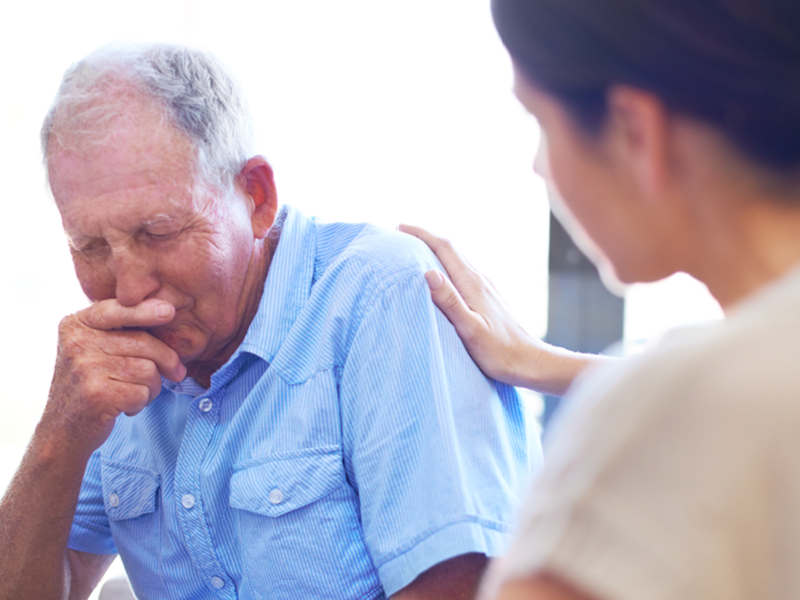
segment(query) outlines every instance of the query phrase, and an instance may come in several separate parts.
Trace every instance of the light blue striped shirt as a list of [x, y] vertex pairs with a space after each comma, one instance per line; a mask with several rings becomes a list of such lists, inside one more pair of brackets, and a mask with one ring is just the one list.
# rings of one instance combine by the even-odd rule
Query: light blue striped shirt
[[257, 313], [240, 348], [212, 378], [208, 391], [189, 378], [178, 385], [165, 380], [160, 396], [136, 417], [120, 417], [108, 441], [90, 458], [69, 542], [71, 548], [92, 553], [119, 553], [139, 599], [228, 599], [383, 598], [397, 592], [434, 564], [466, 552], [502, 553], [531, 469], [542, 459], [537, 438], [529, 436], [517, 391], [485, 378], [469, 358], [449, 322], [433, 305], [422, 273], [438, 263], [425, 246], [410, 237], [361, 224], [320, 224], [285, 206], [285, 222]]

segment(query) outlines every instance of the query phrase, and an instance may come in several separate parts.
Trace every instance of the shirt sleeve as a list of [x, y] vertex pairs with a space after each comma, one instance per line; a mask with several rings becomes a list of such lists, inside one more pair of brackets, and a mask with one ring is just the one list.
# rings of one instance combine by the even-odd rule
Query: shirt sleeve
[[87, 465], [69, 538], [68, 547], [72, 549], [84, 552], [98, 554], [116, 554], [117, 550], [113, 541], [108, 517], [106, 513], [103, 498], [100, 462], [100, 454], [99, 450], [93, 453]]
[[528, 431], [523, 407], [516, 390], [486, 378], [469, 357], [451, 324], [433, 304], [423, 276], [418, 270], [385, 285], [365, 311], [342, 371], [340, 390], [345, 461], [347, 476], [359, 495], [364, 537], [388, 597], [395, 593], [435, 564], [462, 554], [474, 552], [494, 556], [505, 552], [522, 492], [527, 489], [531, 469], [542, 461], [538, 435]]

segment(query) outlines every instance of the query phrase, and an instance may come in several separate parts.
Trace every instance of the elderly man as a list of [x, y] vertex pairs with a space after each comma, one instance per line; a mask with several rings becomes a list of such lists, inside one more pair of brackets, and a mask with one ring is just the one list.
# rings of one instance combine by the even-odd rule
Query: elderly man
[[435, 263], [426, 250], [410, 238], [364, 225], [320, 224], [289, 208], [279, 209], [271, 167], [251, 150], [249, 118], [239, 91], [225, 70], [206, 54], [172, 46], [97, 51], [68, 71], [43, 128], [42, 141], [49, 180], [69, 242], [77, 275], [92, 306], [61, 321], [56, 368], [47, 407], [0, 511], [0, 598], [86, 598], [118, 552], [140, 599], [469, 598], [488, 557], [503, 552], [519, 494], [536, 455], [537, 441], [528, 439], [517, 393], [483, 377], [468, 357], [447, 320], [433, 308], [422, 273]]

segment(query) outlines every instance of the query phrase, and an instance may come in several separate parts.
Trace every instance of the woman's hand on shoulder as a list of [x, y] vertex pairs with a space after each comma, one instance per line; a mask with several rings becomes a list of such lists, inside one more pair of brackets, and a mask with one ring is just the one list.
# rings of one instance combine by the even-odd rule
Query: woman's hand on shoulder
[[436, 236], [421, 228], [408, 225], [400, 225], [399, 230], [416, 237], [428, 245], [445, 268], [448, 278], [436, 269], [424, 273], [434, 302], [452, 323], [474, 361], [487, 376], [511, 385], [526, 387], [546, 394], [563, 395], [576, 376], [587, 366], [604, 358], [599, 356], [582, 354], [555, 347], [527, 333], [516, 320], [498, 292], [487, 278], [472, 267], [469, 263], [448, 240]]

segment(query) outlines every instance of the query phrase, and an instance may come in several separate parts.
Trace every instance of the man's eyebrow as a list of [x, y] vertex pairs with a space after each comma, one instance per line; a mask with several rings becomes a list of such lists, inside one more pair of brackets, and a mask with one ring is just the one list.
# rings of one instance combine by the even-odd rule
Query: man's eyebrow
[[152, 216], [148, 219], [143, 219], [142, 222], [146, 225], [151, 225], [154, 223], [160, 223], [163, 221], [168, 221], [175, 218], [171, 215], [166, 213], [161, 213]]
[[66, 233], [66, 237], [68, 245], [72, 248], [76, 250], [80, 249], [80, 247], [91, 241], [93, 237], [79, 234], [73, 235]]
[[157, 214], [150, 218], [142, 221], [142, 225], [149, 226], [160, 224], [166, 222], [173, 221], [177, 218], [175, 216], [165, 213], [160, 213], [162, 214]]

